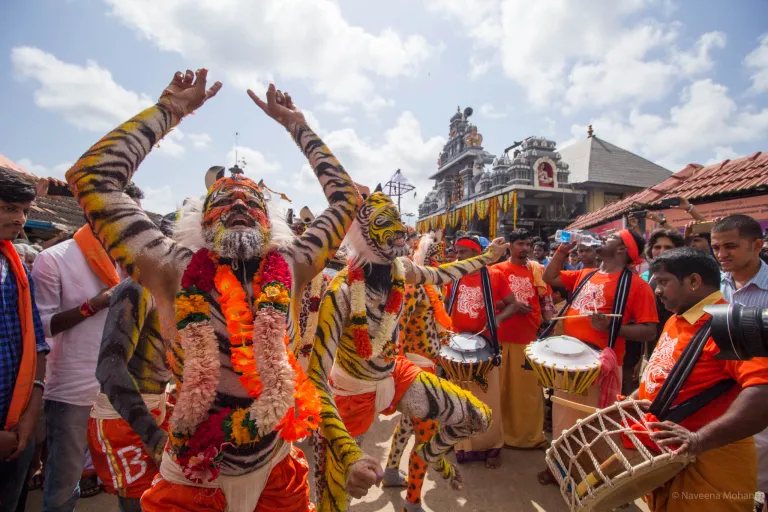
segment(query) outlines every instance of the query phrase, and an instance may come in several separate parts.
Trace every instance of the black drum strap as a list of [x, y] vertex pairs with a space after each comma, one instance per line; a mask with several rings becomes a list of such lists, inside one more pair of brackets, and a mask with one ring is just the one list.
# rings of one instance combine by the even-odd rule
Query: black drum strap
[[612, 317], [609, 332], [609, 342], [608, 346], [613, 349], [619, 336], [619, 332], [623, 322], [623, 318], [626, 308], [630, 291], [632, 279], [632, 273], [628, 268], [624, 268], [620, 277], [616, 292], [612, 313], [622, 316], [616, 317]]
[[490, 273], [486, 266], [480, 270], [484, 304], [486, 313], [487, 325], [494, 354], [494, 364], [498, 366], [500, 363], [500, 350], [497, 333], [495, 307], [490, 278]]
[[737, 383], [732, 379], [722, 380], [695, 396], [677, 405], [672, 405], [687, 379], [690, 375], [699, 359], [707, 342], [711, 335], [711, 318], [697, 332], [685, 348], [662, 385], [660, 390], [649, 409], [660, 421], [671, 421], [679, 423], [702, 408], [716, 398], [729, 390]]
[[[579, 284], [567, 300], [565, 305], [561, 309], [557, 315], [559, 317], [563, 316], [586, 284], [599, 270], [595, 270], [588, 274]], [[539, 336], [538, 339], [545, 339], [551, 332], [557, 323], [557, 320], [549, 322], [549, 324]]]
[[448, 315], [451, 316], [453, 311], [453, 307], [454, 307], [458, 289], [461, 282], [461, 278], [452, 284], [449, 299], [447, 310]]

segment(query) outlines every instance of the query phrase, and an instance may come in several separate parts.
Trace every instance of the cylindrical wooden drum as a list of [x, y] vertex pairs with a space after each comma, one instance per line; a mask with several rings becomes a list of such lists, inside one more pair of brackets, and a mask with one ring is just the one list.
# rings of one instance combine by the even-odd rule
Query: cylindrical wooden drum
[[578, 422], [553, 442], [546, 454], [546, 462], [558, 482], [562, 495], [571, 511], [610, 511], [617, 507], [630, 503], [664, 484], [685, 468], [695, 458], [686, 454], [675, 455], [671, 448], [660, 446], [650, 440], [645, 414], [636, 401], [628, 399], [598, 411]]
[[480, 334], [457, 333], [452, 335], [450, 342], [442, 346], [438, 356], [438, 361], [445, 371], [450, 380], [460, 384], [467, 384], [474, 383], [480, 386], [482, 390], [487, 390], [487, 382], [486, 377], [493, 367], [494, 352], [489, 340]]
[[525, 349], [525, 356], [532, 367], [543, 387], [571, 393], [584, 393], [599, 375], [601, 366], [598, 352], [579, 340], [569, 336], [553, 336], [530, 343]]

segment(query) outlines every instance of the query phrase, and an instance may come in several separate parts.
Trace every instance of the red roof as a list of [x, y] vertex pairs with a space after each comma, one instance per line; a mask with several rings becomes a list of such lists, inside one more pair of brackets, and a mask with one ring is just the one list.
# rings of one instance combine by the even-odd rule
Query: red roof
[[572, 229], [582, 229], [589, 228], [620, 217], [633, 208], [633, 204], [653, 205], [668, 197], [683, 197], [694, 203], [707, 202], [707, 198], [720, 195], [759, 190], [768, 190], [768, 152], [758, 152], [750, 156], [722, 162], [704, 167], [698, 164], [691, 164], [660, 183], [617, 202], [612, 203], [594, 212], [580, 216], [568, 227]]

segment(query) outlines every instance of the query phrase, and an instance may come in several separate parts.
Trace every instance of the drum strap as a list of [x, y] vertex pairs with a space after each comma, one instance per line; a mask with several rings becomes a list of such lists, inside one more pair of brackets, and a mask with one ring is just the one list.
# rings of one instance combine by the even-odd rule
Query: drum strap
[[648, 410], [661, 421], [671, 421], [679, 423], [705, 406], [713, 400], [731, 389], [737, 383], [732, 379], [721, 380], [697, 395], [677, 405], [672, 405], [683, 385], [692, 372], [702, 353], [705, 345], [711, 335], [711, 318], [697, 332], [685, 348], [662, 385], [661, 389]]
[[[562, 307], [557, 316], [562, 317], [571, 305], [582, 289], [586, 284], [599, 270], [595, 270], [588, 274], [579, 284], [567, 300], [564, 306]], [[538, 339], [543, 339], [549, 336], [549, 335], [556, 325], [557, 321], [551, 321], [549, 324], [539, 336]]]
[[[480, 272], [483, 298], [486, 315], [487, 326], [494, 356], [494, 362], [499, 361], [500, 348], [497, 335], [495, 306], [490, 279], [490, 273], [487, 267], [481, 267]], [[455, 282], [451, 289], [447, 311], [448, 315], [452, 314], [459, 286], [461, 280]]]

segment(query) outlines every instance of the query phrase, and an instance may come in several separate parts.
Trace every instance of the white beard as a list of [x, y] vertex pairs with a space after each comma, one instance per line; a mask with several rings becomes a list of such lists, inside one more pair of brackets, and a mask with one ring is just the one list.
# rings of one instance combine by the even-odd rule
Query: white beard
[[261, 257], [265, 252], [266, 247], [270, 239], [264, 236], [261, 230], [257, 228], [242, 230], [218, 229], [215, 228], [202, 230], [205, 239], [207, 248], [213, 251], [223, 258], [232, 259], [250, 260]]

